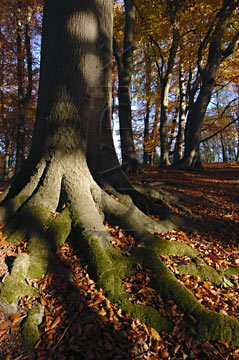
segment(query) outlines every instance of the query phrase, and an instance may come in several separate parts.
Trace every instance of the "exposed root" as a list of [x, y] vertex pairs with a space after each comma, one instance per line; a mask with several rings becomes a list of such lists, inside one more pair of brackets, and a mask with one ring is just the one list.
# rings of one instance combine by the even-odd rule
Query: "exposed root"
[[[18, 297], [33, 294], [37, 296], [35, 289], [27, 284], [26, 279], [39, 279], [54, 262], [55, 250], [64, 243], [68, 238], [86, 257], [98, 283], [110, 300], [118, 304], [122, 309], [145, 322], [159, 331], [171, 331], [171, 322], [152, 308], [131, 303], [122, 286], [123, 279], [130, 275], [134, 264], [139, 263], [144, 267], [153, 271], [157, 276], [154, 285], [156, 289], [165, 300], [172, 299], [185, 314], [192, 315], [197, 321], [195, 329], [206, 341], [219, 339], [235, 345], [239, 345], [239, 323], [234, 319], [211, 312], [201, 305], [188, 289], [181, 285], [159, 257], [163, 254], [175, 254], [188, 255], [197, 260], [197, 252], [184, 244], [177, 242], [169, 242], [154, 235], [154, 232], [166, 232], [177, 225], [182, 228], [187, 225], [185, 218], [170, 213], [169, 218], [158, 222], [150, 218], [137, 208], [128, 195], [124, 195], [117, 201], [101, 189], [93, 180], [89, 173], [88, 181], [75, 182], [75, 176], [85, 179], [81, 174], [84, 169], [75, 167], [76, 174], [68, 174], [64, 169], [63, 160], [61, 166], [57, 165], [59, 176], [54, 176], [56, 169], [54, 163], [48, 165], [31, 195], [23, 203], [4, 229], [11, 241], [18, 241], [24, 238], [28, 239], [27, 254], [20, 254], [13, 264], [12, 272], [6, 279], [1, 292], [1, 300], [9, 311], [16, 312]], [[129, 251], [129, 256], [124, 256], [110, 244], [112, 239], [103, 224], [104, 219], [121, 226], [125, 230], [135, 236], [136, 240], [144, 244], [143, 247], [132, 247]], [[24, 330], [25, 337], [31, 329], [31, 324], [35, 323], [31, 342], [27, 344], [29, 349], [33, 349], [37, 336], [37, 326], [42, 312], [40, 308], [33, 311], [35, 320], [27, 320]], [[59, 213], [53, 218], [52, 213], [58, 209]]]
[[33, 193], [37, 187], [43, 175], [46, 168], [46, 161], [42, 160], [38, 165], [34, 173], [28, 180], [24, 187], [18, 191], [18, 183], [16, 184], [13, 182], [12, 186], [7, 189], [1, 198], [0, 215], [0, 223], [1, 223], [7, 220], [18, 211], [18, 210], [23, 204]]
[[195, 214], [188, 208], [178, 203], [179, 200], [183, 200], [185, 199], [185, 195], [178, 192], [170, 192], [165, 190], [159, 189], [157, 189], [152, 186], [145, 184], [141, 184], [135, 183], [133, 185], [135, 189], [148, 198], [152, 201], [159, 205], [163, 204], [166, 207], [168, 207], [168, 204], [188, 214], [193, 218], [196, 219], [201, 218], [201, 216]]
[[[144, 322], [160, 331], [168, 331], [172, 330], [172, 325], [170, 321], [162, 315], [155, 309], [136, 304], [132, 304], [129, 300], [129, 295], [124, 290], [122, 284], [124, 278], [130, 275], [133, 266], [137, 260], [133, 257], [123, 257], [118, 251], [111, 247], [106, 250], [101, 247], [98, 240], [99, 234], [98, 232], [89, 234], [84, 228], [84, 226], [80, 220], [75, 218], [71, 238], [74, 242], [80, 251], [83, 251], [93, 271], [99, 285], [110, 299], [110, 300], [119, 305], [122, 310], [129, 313], [137, 318], [139, 318]], [[108, 242], [111, 237], [107, 234]]]
[[211, 341], [220, 339], [230, 344], [235, 345], [239, 345], [239, 322], [235, 319], [215, 312], [207, 309], [201, 304], [197, 300], [193, 295], [186, 287], [179, 283], [163, 262], [155, 256], [151, 249], [134, 248], [132, 252], [137, 258], [143, 266], [153, 271], [153, 273], [158, 275], [155, 281], [154, 286], [160, 293], [165, 300], [172, 299], [185, 314], [192, 315], [196, 320], [194, 332], [198, 334], [201, 341]]

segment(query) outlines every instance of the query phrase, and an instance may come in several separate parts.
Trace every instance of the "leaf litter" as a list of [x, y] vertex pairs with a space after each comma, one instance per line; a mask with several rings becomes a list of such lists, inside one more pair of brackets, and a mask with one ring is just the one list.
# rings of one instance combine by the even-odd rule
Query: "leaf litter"
[[[160, 333], [127, 314], [122, 313], [121, 309], [107, 299], [94, 281], [81, 254], [77, 253], [67, 242], [57, 252], [59, 264], [69, 269], [74, 276], [70, 280], [57, 272], [50, 271], [41, 279], [28, 279], [29, 283], [39, 290], [40, 298], [28, 297], [19, 299], [19, 311], [9, 319], [0, 319], [0, 341], [3, 345], [3, 350], [0, 343], [0, 353], [3, 359], [14, 359], [30, 360], [19, 343], [19, 348], [12, 349], [4, 345], [4, 340], [15, 330], [20, 331], [19, 325], [31, 308], [40, 302], [44, 307], [44, 322], [39, 326], [40, 339], [36, 345], [37, 359], [139, 359], [239, 359], [239, 347], [233, 347], [221, 341], [214, 343], [200, 343], [190, 330], [191, 326], [196, 320], [192, 317], [186, 317], [171, 300], [165, 303], [153, 288], [153, 275], [151, 271], [143, 268], [140, 264], [135, 264], [132, 274], [125, 280], [123, 285], [130, 296], [130, 301], [140, 304], [154, 306], [174, 323], [174, 328], [171, 334]], [[239, 267], [237, 242], [238, 226], [238, 203], [229, 196], [228, 183], [222, 181], [222, 177], [227, 175], [225, 169], [219, 168], [220, 181], [216, 183], [226, 188], [224, 197], [222, 192], [210, 188], [211, 184], [215, 185], [212, 177], [218, 178], [212, 165], [213, 173], [208, 177], [207, 192], [205, 192], [205, 174], [198, 173], [177, 175], [177, 188], [195, 198], [195, 203], [183, 203], [184, 206], [190, 207], [192, 211], [204, 216], [202, 220], [209, 230], [202, 234], [187, 234], [181, 231], [173, 231], [167, 234], [159, 234], [171, 241], [181, 241], [200, 252], [202, 259], [217, 270], [225, 270], [229, 267]], [[239, 275], [234, 275], [230, 279], [234, 286], [216, 286], [207, 281], [202, 281], [199, 276], [178, 273], [178, 266], [190, 264], [191, 258], [172, 254], [161, 258], [179, 280], [190, 289], [197, 299], [210, 309], [239, 318]], [[14, 245], [8, 244], [7, 239], [0, 236], [0, 258], [3, 264], [7, 264], [1, 278], [2, 282], [10, 270], [12, 260], [20, 253], [26, 251], [26, 243], [22, 242]], [[113, 236], [113, 245], [125, 254], [130, 247], [139, 245], [133, 237], [127, 235], [118, 227], [113, 227], [106, 223], [106, 227]], [[154, 171], [147, 176], [151, 182], [155, 174], [163, 180], [171, 175], [170, 181], [175, 173]], [[219, 230], [215, 225], [215, 218], [223, 223]], [[175, 186], [166, 184], [162, 186], [172, 190]], [[184, 185], [188, 182], [187, 175], [190, 180], [190, 187]], [[234, 191], [238, 185], [233, 182]], [[223, 203], [218, 198], [219, 194], [223, 199]], [[193, 187], [192, 177], [196, 181]], [[233, 165], [233, 170], [238, 169]], [[203, 198], [198, 201], [203, 193]]]

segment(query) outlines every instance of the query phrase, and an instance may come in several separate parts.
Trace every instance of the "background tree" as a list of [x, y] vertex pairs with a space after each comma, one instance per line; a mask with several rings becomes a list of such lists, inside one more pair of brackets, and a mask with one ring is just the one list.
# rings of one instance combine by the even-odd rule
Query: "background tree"
[[29, 103], [31, 98], [32, 90], [32, 56], [30, 36], [30, 26], [32, 15], [32, 9], [30, 5], [27, 6], [27, 10], [25, 28], [25, 45], [27, 61], [27, 83], [25, 91], [23, 83], [24, 81], [24, 63], [22, 41], [22, 0], [18, 0], [17, 6], [16, 19], [16, 33], [17, 55], [17, 69], [18, 89], [17, 94], [18, 116], [17, 142], [16, 147], [16, 163], [15, 172], [17, 173], [20, 169], [25, 159], [25, 117], [26, 107]]
[[[0, 54], [2, 67], [1, 78], [1, 90], [3, 102], [1, 115], [0, 130], [0, 137], [4, 144], [1, 150], [3, 157], [9, 160], [4, 162], [7, 166], [8, 162], [15, 164], [19, 168], [22, 161], [28, 153], [30, 148], [33, 128], [36, 104], [36, 97], [38, 84], [39, 66], [39, 61], [38, 57], [39, 53], [39, 42], [42, 6], [42, 2], [34, 0], [10, 1], [8, 2], [3, 1], [0, 2], [2, 11], [0, 40], [1, 44], [1, 49]], [[4, 171], [4, 176], [9, 177], [8, 171], [9, 165]], [[34, 49], [34, 55], [31, 54]]]
[[[165, 52], [165, 42], [163, 48], [160, 46], [158, 41], [151, 34], [150, 30], [146, 30], [146, 34], [148, 33], [151, 43], [161, 85], [161, 102], [160, 125], [160, 136], [161, 158], [161, 166], [166, 166], [170, 165], [169, 155], [168, 134], [168, 100], [170, 84], [171, 84], [173, 70], [180, 39], [178, 19], [177, 18], [177, 14], [180, 5], [170, 0], [163, 2], [161, 6], [157, 3], [153, 2], [151, 7], [153, 12], [157, 12], [159, 18], [164, 17], [169, 17], [169, 22], [170, 26], [167, 31], [171, 32], [171, 43], [167, 46], [167, 50]], [[138, 10], [142, 21], [145, 23], [144, 26], [147, 26], [147, 21], [139, 5]], [[144, 3], [142, 7], [146, 7]], [[150, 18], [150, 20], [150, 26], [152, 23]], [[159, 56], [160, 61], [157, 60]]]
[[126, 173], [137, 173], [139, 169], [133, 138], [132, 125], [131, 103], [130, 88], [133, 65], [133, 51], [135, 27], [135, 7], [134, 0], [125, 0], [124, 5], [125, 23], [123, 37], [123, 44], [121, 49], [116, 38], [116, 33], [114, 36], [113, 46], [114, 50], [114, 55], [116, 59], [118, 71], [118, 90], [119, 112], [120, 134], [121, 144], [122, 164]]
[[[197, 63], [198, 67], [198, 73], [201, 83], [200, 90], [195, 100], [189, 110], [186, 127], [185, 152], [181, 167], [186, 168], [202, 168], [202, 164], [200, 159], [199, 150], [201, 133], [201, 129], [205, 113], [210, 100], [213, 89], [215, 85], [217, 69], [224, 60], [233, 53], [234, 48], [239, 38], [239, 31], [235, 32], [232, 25], [233, 19], [233, 12], [238, 7], [239, 3], [234, 1], [225, 0], [213, 20], [208, 30], [200, 44], [198, 51], [198, 59]], [[224, 37], [228, 35], [228, 31], [231, 36], [228, 40]]]

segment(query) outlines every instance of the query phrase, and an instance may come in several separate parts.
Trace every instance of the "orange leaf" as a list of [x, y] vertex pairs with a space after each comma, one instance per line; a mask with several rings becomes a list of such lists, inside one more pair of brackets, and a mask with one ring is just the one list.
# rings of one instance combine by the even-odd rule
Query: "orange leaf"
[[42, 306], [46, 306], [47, 304], [47, 300], [45, 298], [41, 297], [40, 300]]
[[209, 282], [204, 282], [203, 285], [204, 288], [209, 289], [210, 289], [211, 285], [211, 283]]
[[18, 313], [14, 313], [13, 315], [12, 313], [11, 320], [14, 324], [15, 323], [20, 321], [21, 317], [22, 316]]
[[11, 256], [16, 257], [16, 253], [12, 251], [7, 251], [6, 255], [9, 257]]
[[51, 326], [51, 329], [53, 329], [60, 323], [61, 319], [61, 318], [59, 315], [54, 321]]
[[105, 303], [106, 307], [107, 310], [111, 309], [110, 301], [107, 299], [105, 299]]
[[39, 346], [42, 340], [40, 338], [35, 345], [35, 349], [37, 349]]
[[8, 242], [6, 240], [7, 237], [4, 237], [0, 239], [0, 244], [8, 244]]
[[0, 330], [5, 330], [9, 328], [9, 323], [7, 322], [0, 324]]
[[44, 312], [45, 316], [50, 316], [51, 314], [49, 311], [49, 309], [48, 311], [45, 307]]

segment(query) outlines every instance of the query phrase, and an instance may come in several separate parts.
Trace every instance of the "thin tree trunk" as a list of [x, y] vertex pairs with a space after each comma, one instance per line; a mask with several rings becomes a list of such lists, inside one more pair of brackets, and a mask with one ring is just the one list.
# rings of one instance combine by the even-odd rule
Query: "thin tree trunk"
[[179, 71], [179, 85], [180, 97], [179, 118], [179, 123], [178, 132], [174, 154], [174, 163], [176, 163], [183, 158], [184, 137], [185, 133], [186, 117], [186, 93], [185, 82], [183, 65], [181, 63]]
[[150, 114], [151, 92], [151, 88], [152, 72], [151, 59], [149, 55], [148, 49], [146, 48], [144, 52], [145, 62], [145, 87], [146, 107], [146, 111], [144, 119], [144, 129], [143, 150], [143, 160], [144, 164], [149, 164], [150, 162], [150, 155], [152, 151], [152, 145], [150, 135], [149, 124], [150, 126]]
[[223, 162], [227, 162], [227, 157], [226, 150], [223, 137], [222, 133], [220, 133], [220, 137], [222, 150], [222, 158]]
[[120, 131], [122, 162], [124, 170], [128, 173], [137, 173], [139, 169], [133, 138], [132, 123], [131, 98], [130, 97], [130, 87], [133, 64], [133, 48], [135, 28], [135, 5], [133, 0], [124, 0], [125, 12], [125, 23], [123, 49], [121, 54], [116, 41], [114, 37], [114, 45], [113, 47], [118, 69], [119, 84], [118, 87], [119, 111]]
[[168, 166], [170, 165], [169, 154], [168, 132], [168, 97], [172, 74], [171, 73], [167, 80], [163, 79], [161, 82], [161, 103], [160, 124], [160, 138], [161, 158], [160, 165], [163, 167]]
[[161, 154], [160, 165], [163, 167], [170, 165], [169, 154], [168, 131], [168, 99], [170, 86], [172, 78], [174, 65], [179, 44], [180, 36], [178, 25], [176, 18], [176, 12], [173, 8], [171, 1], [167, 1], [169, 13], [170, 13], [170, 17], [173, 28], [173, 38], [169, 53], [169, 57], [167, 63], [165, 75], [163, 75], [163, 63], [162, 68], [160, 73], [159, 73], [161, 85], [161, 103], [160, 126], [160, 138]]
[[161, 94], [160, 82], [159, 77], [157, 77], [156, 84], [155, 104], [155, 111], [153, 127], [152, 132], [150, 135], [151, 137], [152, 149], [151, 160], [150, 162], [152, 166], [155, 162], [156, 150], [156, 146], [160, 145], [159, 144], [159, 134], [158, 127], [159, 123], [160, 105], [160, 92]]
[[25, 27], [25, 42], [27, 58], [27, 73], [28, 71], [27, 87], [28, 88], [24, 89], [24, 63], [22, 39], [22, 1], [18, 0], [16, 33], [17, 35], [17, 67], [18, 89], [17, 99], [18, 109], [18, 121], [17, 132], [16, 155], [16, 160], [15, 173], [19, 172], [25, 160], [25, 120], [26, 108], [30, 101], [32, 90], [32, 57], [30, 39], [30, 25], [32, 14], [32, 10], [29, 5], [28, 10], [27, 17]]
[[149, 122], [150, 108], [149, 101], [148, 99], [146, 106], [146, 113], [144, 119], [144, 135], [143, 152], [144, 150], [143, 156], [143, 160], [144, 164], [149, 164], [150, 162], [150, 155], [151, 153], [150, 148], [151, 148], [149, 132]]
[[237, 86], [238, 97], [237, 106], [237, 120], [238, 118], [237, 123], [237, 152], [236, 161], [239, 161], [239, 86]]

